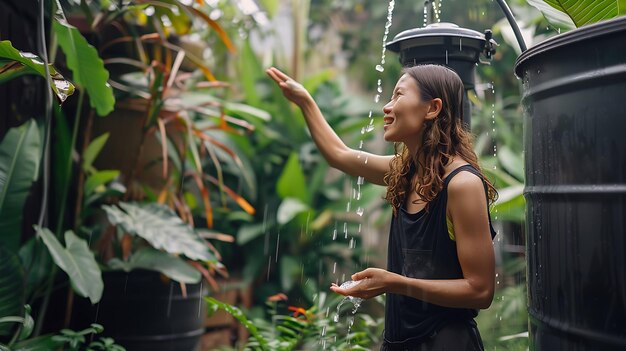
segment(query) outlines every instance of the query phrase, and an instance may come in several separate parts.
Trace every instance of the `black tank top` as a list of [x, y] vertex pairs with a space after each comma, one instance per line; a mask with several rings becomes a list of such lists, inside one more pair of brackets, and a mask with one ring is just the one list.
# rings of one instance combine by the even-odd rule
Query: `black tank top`
[[[429, 204], [426, 208], [416, 213], [407, 212], [404, 203], [392, 218], [388, 248], [388, 270], [407, 277], [425, 279], [458, 279], [463, 277], [456, 249], [456, 242], [449, 237], [446, 218], [447, 196], [447, 188], [451, 179], [461, 171], [468, 171], [482, 178], [480, 174], [475, 168], [468, 164], [459, 167], [450, 173], [444, 180], [443, 188]], [[478, 315], [478, 310], [445, 307], [428, 303], [408, 296], [388, 293], [386, 297], [385, 312], [385, 327], [384, 340], [391, 345], [401, 345], [418, 343], [429, 337], [451, 321], [465, 320], [469, 322]], [[492, 239], [496, 234], [488, 218]], [[487, 188], [485, 183], [485, 193], [487, 193]]]

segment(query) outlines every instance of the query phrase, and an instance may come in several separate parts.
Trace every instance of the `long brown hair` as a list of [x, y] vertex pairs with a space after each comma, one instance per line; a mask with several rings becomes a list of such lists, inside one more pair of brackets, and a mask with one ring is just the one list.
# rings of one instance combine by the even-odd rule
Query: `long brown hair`
[[[460, 78], [455, 72], [448, 68], [440, 65], [426, 64], [406, 68], [402, 71], [416, 82], [422, 101], [427, 102], [440, 97], [442, 101], [442, 108], [438, 116], [432, 120], [427, 120], [424, 126], [422, 143], [418, 148], [416, 154], [410, 155], [408, 149], [401, 143], [395, 143], [395, 155], [390, 163], [390, 171], [385, 175], [384, 180], [388, 187], [385, 199], [392, 205], [394, 213], [401, 207], [410, 191], [416, 192], [420, 200], [428, 204], [443, 189], [443, 177], [445, 173], [445, 166], [457, 155], [464, 159], [478, 171], [487, 186], [489, 203], [493, 203], [497, 197], [497, 191], [488, 179], [484, 175], [479, 166], [477, 157], [472, 147], [473, 136], [463, 127], [464, 86]], [[417, 175], [416, 182], [412, 182], [413, 175]]]

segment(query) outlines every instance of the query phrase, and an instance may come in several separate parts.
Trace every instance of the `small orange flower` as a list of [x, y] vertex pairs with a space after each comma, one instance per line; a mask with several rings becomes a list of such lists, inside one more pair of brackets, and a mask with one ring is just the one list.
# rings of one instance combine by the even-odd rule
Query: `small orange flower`
[[294, 313], [293, 317], [296, 318], [297, 318], [300, 313], [308, 319], [307, 312], [304, 308], [300, 307], [292, 306], [288, 306], [288, 309], [292, 311], [294, 311]]
[[278, 301], [287, 301], [288, 299], [288, 297], [283, 293], [278, 293], [276, 294], [271, 296], [267, 298], [267, 301], [273, 302]]

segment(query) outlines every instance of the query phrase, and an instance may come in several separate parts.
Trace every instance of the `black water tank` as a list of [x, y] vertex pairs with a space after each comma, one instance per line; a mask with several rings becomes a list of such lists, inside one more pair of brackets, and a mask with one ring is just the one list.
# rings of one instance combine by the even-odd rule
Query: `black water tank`
[[581, 28], [552, 38], [535, 46], [520, 56], [516, 64], [516, 75], [523, 79], [524, 92], [522, 101], [524, 113], [527, 221], [528, 281], [531, 350], [554, 351], [600, 350], [605, 351], [626, 350], [626, 16], [617, 19]]
[[186, 284], [186, 297], [182, 293], [180, 284], [170, 280], [166, 282], [158, 272], [139, 269], [130, 272], [112, 271], [103, 272], [105, 288], [101, 301], [96, 305], [92, 306], [87, 299], [76, 297], [73, 310], [72, 329], [79, 330], [93, 323], [104, 325], [103, 335], [114, 338], [115, 342], [125, 347], [127, 351], [192, 351], [197, 349], [204, 330], [204, 321], [206, 311], [201, 284]]

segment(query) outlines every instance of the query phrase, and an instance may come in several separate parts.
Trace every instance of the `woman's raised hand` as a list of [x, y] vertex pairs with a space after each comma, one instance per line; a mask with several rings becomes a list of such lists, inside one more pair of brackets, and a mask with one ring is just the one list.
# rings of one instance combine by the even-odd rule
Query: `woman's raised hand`
[[300, 106], [305, 102], [312, 99], [309, 93], [303, 86], [281, 71], [274, 67], [272, 67], [266, 70], [267, 75], [271, 77], [280, 87], [285, 97], [289, 100]]

